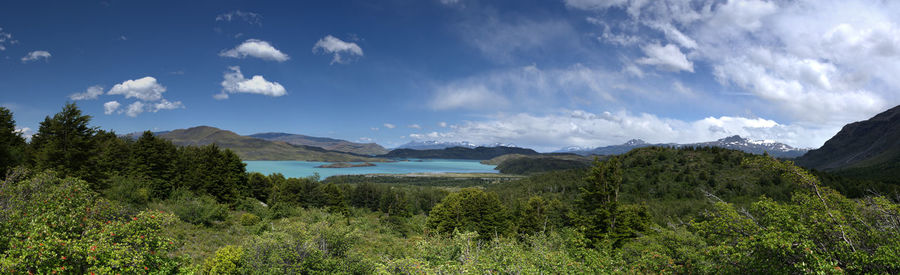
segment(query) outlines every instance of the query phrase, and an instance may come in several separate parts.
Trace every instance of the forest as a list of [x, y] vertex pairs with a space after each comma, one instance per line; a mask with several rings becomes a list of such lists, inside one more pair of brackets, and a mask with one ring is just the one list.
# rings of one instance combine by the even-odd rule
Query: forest
[[[704, 147], [667, 148], [647, 147], [595, 161], [589, 167], [536, 173], [509, 181], [469, 180], [443, 180], [354, 176], [290, 178], [277, 174], [248, 173], [238, 155], [216, 146], [177, 146], [148, 132], [133, 140], [99, 128], [72, 102], [42, 122], [28, 143], [16, 129], [12, 112], [0, 106], [0, 171], [4, 171], [0, 189], [0, 273], [13, 274], [442, 274], [454, 273], [553, 274], [658, 273], [672, 274], [845, 273], [900, 274], [900, 197], [895, 183], [808, 170], [784, 160], [727, 149]], [[536, 162], [519, 164], [529, 170]]]

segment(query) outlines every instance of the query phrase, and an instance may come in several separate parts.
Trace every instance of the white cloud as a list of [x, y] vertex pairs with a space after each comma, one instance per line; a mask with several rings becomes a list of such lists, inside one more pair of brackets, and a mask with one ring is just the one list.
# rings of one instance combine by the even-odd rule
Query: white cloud
[[437, 110], [464, 109], [492, 109], [505, 107], [509, 104], [508, 100], [482, 85], [475, 85], [467, 86], [451, 86], [440, 88], [430, 103], [431, 107]]
[[417, 129], [422, 129], [422, 127], [418, 124], [411, 124], [407, 126], [410, 128]]
[[589, 105], [600, 102], [616, 102], [613, 91], [623, 87], [624, 75], [616, 72], [612, 73], [578, 64], [566, 68], [552, 69], [542, 69], [533, 65], [491, 72], [438, 85], [433, 90], [429, 106], [436, 110], [464, 109], [477, 110], [499, 110], [513, 108], [539, 108], [544, 109], [548, 106], [556, 106], [563, 105], [572, 106]]
[[171, 102], [165, 99], [162, 99], [161, 101], [153, 104], [149, 106], [149, 111], [153, 112], [157, 112], [160, 110], [170, 110], [177, 109], [181, 108], [181, 109], [185, 108], [181, 101], [177, 101]]
[[215, 21], [223, 21], [230, 22], [233, 20], [241, 20], [249, 24], [261, 26], [262, 24], [262, 16], [256, 13], [250, 12], [245, 12], [238, 10], [234, 11], [217, 15]]
[[228, 71], [224, 73], [224, 79], [221, 83], [223, 89], [221, 93], [215, 95], [214, 98], [219, 99], [225, 99], [229, 98], [228, 94], [242, 93], [259, 94], [275, 97], [283, 96], [287, 94], [285, 89], [280, 83], [267, 81], [263, 76], [255, 75], [249, 79], [245, 78], [238, 66], [231, 66]]
[[353, 56], [359, 57], [363, 56], [363, 51], [356, 43], [350, 42], [346, 42], [331, 35], [328, 35], [318, 41], [313, 48], [313, 52], [317, 52], [320, 51], [327, 54], [333, 54], [333, 58], [331, 64], [338, 63], [343, 64], [349, 62], [348, 56], [352, 58]]
[[113, 114], [116, 110], [117, 112], [118, 108], [122, 105], [117, 101], [111, 101], [104, 103], [104, 114], [108, 115]]
[[[621, 27], [622, 35], [639, 36], [645, 43], [643, 49], [646, 56], [636, 62], [674, 71], [693, 71], [693, 63], [700, 62], [712, 68], [713, 76], [727, 91], [730, 85], [749, 97], [742, 99], [746, 108], [803, 124], [843, 124], [864, 119], [900, 102], [900, 77], [900, 35], [900, 1], [830, 0], [770, 1], [752, 0], [708, 1], [704, 2], [671, 0], [651, 1], [633, 0], [615, 1], [566, 0], [567, 7], [604, 13], [611, 7], [625, 9], [628, 15], [625, 19], [605, 16], [592, 17], [597, 26], [645, 26], [659, 33], [645, 33], [642, 27]], [[683, 54], [677, 46], [690, 51]], [[666, 40], [657, 42], [661, 35]]]
[[396, 128], [396, 125], [389, 123], [384, 123], [383, 125], [385, 128], [392, 129]]
[[68, 97], [72, 100], [89, 100], [96, 99], [101, 95], [104, 93], [103, 88], [102, 86], [96, 85], [88, 88], [85, 92], [72, 94]]
[[370, 129], [373, 131], [378, 131], [381, 129], [378, 127], [371, 127]]
[[135, 117], [144, 112], [145, 110], [145, 106], [142, 102], [138, 101], [137, 101], [126, 107], [125, 114], [131, 117]]
[[21, 134], [23, 138], [30, 142], [31, 139], [34, 133], [34, 132], [31, 128], [27, 127], [22, 127], [24, 128], [15, 128], [14, 132]]
[[162, 99], [162, 95], [166, 90], [167, 88], [158, 83], [154, 77], [147, 76], [139, 79], [131, 80], [127, 80], [119, 84], [115, 85], [106, 93], [110, 95], [122, 95], [126, 98], [135, 98], [146, 101], [157, 101]]
[[809, 147], [818, 147], [836, 131], [834, 127], [806, 127], [799, 125], [784, 125], [768, 119], [724, 116], [720, 117], [710, 117], [693, 121], [686, 121], [668, 118], [662, 118], [646, 113], [632, 114], [625, 111], [596, 113], [577, 110], [542, 116], [538, 116], [522, 113], [510, 115], [497, 115], [482, 121], [469, 121], [452, 128], [445, 132], [435, 132], [410, 134], [410, 138], [421, 140], [456, 141], [468, 141], [478, 144], [484, 144], [497, 142], [518, 144], [544, 151], [550, 151], [573, 145], [591, 147], [619, 144], [634, 138], [640, 138], [652, 143], [667, 143], [671, 142], [686, 143], [709, 141], [732, 135], [739, 135], [753, 139], [762, 139], [777, 140], [794, 146]]
[[687, 58], [675, 44], [669, 44], [662, 46], [659, 44], [648, 44], [641, 48], [647, 56], [636, 61], [638, 64], [653, 65], [664, 70], [675, 72], [683, 70], [685, 71], [694, 72], [693, 63], [687, 60]]
[[366, 137], [360, 137], [359, 139], [358, 137], [358, 142], [367, 143], [372, 143], [374, 140], [372, 138]]
[[18, 41], [13, 39], [11, 34], [6, 32], [3, 32], [3, 28], [1, 26], [0, 28], [0, 51], [2, 51], [6, 50], [6, 44], [14, 44], [18, 43]]
[[440, 122], [439, 121], [438, 126], [443, 128], [447, 127], [448, 124], [445, 122]]
[[276, 49], [269, 43], [265, 41], [254, 39], [249, 39], [232, 49], [228, 50], [223, 50], [219, 55], [224, 57], [241, 58], [245, 58], [248, 56], [254, 57], [266, 60], [270, 60], [279, 62], [283, 62], [289, 60], [289, 56]]
[[48, 61], [51, 56], [50, 52], [39, 50], [37, 51], [33, 51], [29, 53], [25, 56], [21, 58], [21, 63], [26, 63], [36, 61], [40, 59], [43, 59], [44, 61]]

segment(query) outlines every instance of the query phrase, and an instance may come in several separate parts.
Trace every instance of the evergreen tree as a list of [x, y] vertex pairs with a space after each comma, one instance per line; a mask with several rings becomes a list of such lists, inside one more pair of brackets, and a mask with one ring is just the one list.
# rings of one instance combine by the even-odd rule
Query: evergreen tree
[[23, 158], [25, 142], [20, 133], [16, 131], [12, 112], [6, 108], [0, 106], [0, 173], [0, 177], [5, 176], [7, 169], [15, 166], [21, 164]]
[[102, 175], [96, 170], [94, 165], [96, 160], [95, 154], [96, 144], [94, 137], [96, 130], [88, 125], [91, 119], [89, 115], [83, 115], [75, 103], [67, 103], [60, 113], [55, 114], [52, 118], [48, 116], [40, 125], [38, 132], [32, 138], [31, 145], [32, 149], [31, 162], [37, 169], [53, 169], [63, 177], [78, 177], [94, 184]]
[[620, 205], [618, 201], [619, 191], [623, 180], [621, 162], [617, 156], [595, 164], [587, 178], [587, 185], [581, 189], [581, 195], [577, 202], [579, 212], [575, 218], [579, 224], [586, 237], [592, 240], [595, 246], [599, 245], [603, 240], [609, 241], [615, 246], [620, 246], [623, 240], [635, 236], [636, 232], [644, 230], [650, 223], [646, 207], [630, 205]]
[[496, 235], [503, 235], [509, 228], [509, 223], [505, 208], [499, 199], [496, 193], [488, 192], [475, 188], [466, 188], [449, 195], [432, 209], [427, 219], [427, 225], [431, 228], [436, 229], [437, 233], [447, 234], [457, 230], [461, 232], [472, 231], [479, 232], [479, 239], [486, 240]]
[[149, 131], [145, 131], [141, 137], [132, 145], [133, 149], [131, 155], [132, 167], [132, 172], [136, 175], [148, 179], [153, 196], [159, 198], [166, 198], [175, 187], [172, 183], [174, 179], [177, 148], [169, 141], [156, 137]]

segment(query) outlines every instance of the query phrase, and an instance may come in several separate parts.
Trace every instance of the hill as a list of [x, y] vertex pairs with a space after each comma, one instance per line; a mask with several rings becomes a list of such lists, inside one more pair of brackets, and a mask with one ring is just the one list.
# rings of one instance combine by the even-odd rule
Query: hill
[[859, 168], [900, 161], [900, 105], [875, 116], [868, 120], [851, 123], [844, 126], [835, 136], [830, 139], [820, 148], [809, 152], [796, 160], [796, 163], [806, 167], [822, 170], [834, 170], [846, 168]]
[[361, 155], [380, 155], [389, 152], [385, 148], [375, 143], [356, 143], [344, 140], [322, 137], [315, 137], [296, 134], [268, 132], [270, 133], [261, 133], [249, 135], [249, 137], [257, 138], [272, 141], [282, 141], [291, 144], [318, 147], [328, 150], [342, 152], [351, 153]]
[[845, 125], [835, 136], [830, 139], [820, 148], [809, 152], [796, 160], [796, 164], [809, 168], [832, 172], [838, 175], [857, 179], [872, 180], [885, 183], [900, 184], [900, 106], [896, 106], [865, 121], [856, 122]]
[[416, 150], [412, 149], [395, 149], [386, 154], [378, 156], [384, 158], [408, 158], [431, 159], [458, 159], [481, 160], [486, 160], [508, 154], [537, 155], [538, 153], [531, 149], [513, 147], [498, 146], [494, 147], [478, 147], [474, 148], [458, 147], [454, 147], [442, 149]]
[[239, 135], [233, 132], [207, 126], [199, 126], [191, 128], [174, 130], [158, 136], [171, 141], [176, 145], [183, 146], [195, 145], [200, 146], [214, 143], [221, 147], [230, 149], [240, 156], [242, 160], [294, 160], [340, 162], [363, 162], [384, 161], [380, 159], [326, 150], [318, 147], [295, 145], [280, 141], [272, 141]]
[[520, 174], [522, 175], [540, 173], [549, 171], [588, 168], [592, 165], [593, 158], [574, 154], [555, 154], [525, 155], [511, 154], [502, 156], [486, 161], [482, 161], [482, 163], [496, 163], [497, 167], [495, 169], [504, 174]]

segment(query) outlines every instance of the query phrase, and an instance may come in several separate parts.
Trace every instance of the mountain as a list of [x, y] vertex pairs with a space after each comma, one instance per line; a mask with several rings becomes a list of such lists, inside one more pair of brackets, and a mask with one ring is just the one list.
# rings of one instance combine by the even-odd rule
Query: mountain
[[413, 149], [395, 149], [386, 154], [378, 156], [384, 158], [408, 158], [431, 159], [459, 159], [482, 160], [488, 160], [503, 155], [509, 154], [536, 155], [539, 153], [531, 149], [527, 149], [523, 148], [498, 146], [499, 147], [477, 147], [473, 148], [461, 147], [453, 147], [442, 149], [417, 150]]
[[231, 149], [244, 160], [295, 160], [337, 162], [362, 162], [385, 161], [381, 159], [362, 156], [341, 152], [331, 151], [316, 147], [290, 144], [282, 141], [272, 141], [239, 135], [233, 132], [207, 126], [200, 126], [187, 129], [177, 129], [158, 136], [168, 140], [179, 146], [201, 146], [214, 143], [223, 148]]
[[748, 153], [757, 154], [762, 154], [767, 152], [769, 155], [780, 158], [795, 158], [803, 155], [809, 150], [805, 149], [794, 148], [788, 145], [774, 141], [768, 140], [750, 140], [736, 135], [716, 140], [718, 141], [691, 144], [687, 144], [683, 146], [706, 147], [718, 147], [743, 151]]
[[259, 133], [248, 136], [271, 141], [281, 141], [295, 145], [303, 145], [307, 146], [320, 147], [327, 150], [350, 153], [361, 155], [378, 155], [388, 153], [387, 149], [375, 143], [356, 143], [344, 140], [321, 137], [315, 137], [297, 134], [281, 133], [276, 133], [271, 132], [267, 133]]
[[566, 151], [566, 148], [557, 152], [568, 152], [583, 155], [616, 155], [623, 154], [633, 149], [652, 146], [663, 147], [685, 147], [689, 146], [698, 147], [718, 147], [743, 151], [748, 153], [759, 154], [766, 152], [775, 157], [784, 158], [791, 158], [798, 157], [804, 154], [808, 150], [795, 148], [785, 144], [767, 140], [750, 140], [736, 135], [709, 142], [685, 144], [677, 144], [673, 143], [661, 144], [651, 144], [639, 139], [633, 139], [623, 144], [595, 148], [587, 150], [570, 150]]
[[466, 141], [456, 142], [425, 141], [411, 141], [394, 149], [402, 149], [425, 150], [429, 150], [450, 148], [454, 147], [475, 148], [479, 146]]
[[875, 116], [868, 120], [847, 124], [833, 137], [826, 142], [821, 148], [811, 151], [796, 160], [796, 163], [802, 166], [822, 170], [834, 170], [863, 169], [872, 173], [898, 175], [900, 171], [900, 106], [896, 106]]

